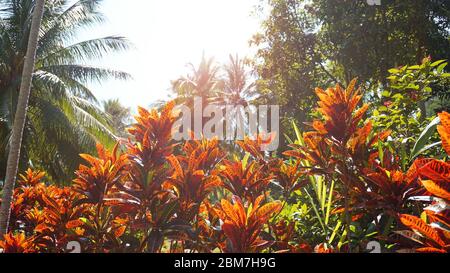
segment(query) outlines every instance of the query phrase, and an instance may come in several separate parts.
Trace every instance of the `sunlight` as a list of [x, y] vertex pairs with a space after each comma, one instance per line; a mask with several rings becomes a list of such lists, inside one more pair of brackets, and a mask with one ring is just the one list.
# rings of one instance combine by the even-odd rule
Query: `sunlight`
[[136, 50], [107, 57], [100, 63], [106, 67], [114, 67], [131, 73], [135, 81], [127, 82], [110, 81], [94, 86], [101, 99], [120, 98], [122, 103], [134, 109], [137, 105], [147, 106], [156, 100], [165, 98], [169, 95], [170, 81], [186, 73], [186, 64], [191, 62], [197, 64], [200, 60], [203, 53], [207, 56], [213, 56], [217, 62], [228, 61], [228, 55], [237, 53], [241, 56], [251, 55], [252, 51], [248, 46], [248, 42], [259, 26], [258, 18], [251, 15], [258, 0], [233, 0], [229, 1], [213, 0], [173, 0], [161, 1], [133, 0], [133, 5], [113, 0], [108, 0], [104, 2], [102, 10], [108, 19], [107, 23], [98, 28], [82, 34], [84, 38], [109, 35], [124, 35], [135, 44]]
[[[450, 41], [450, 1], [356, 0], [343, 1], [305, 0], [1, 0], [0, 5], [0, 264], [29, 265], [36, 267], [36, 261], [11, 263], [9, 253], [163, 253], [172, 255], [139, 255], [145, 262], [116, 260], [111, 265], [132, 272], [132, 265], [164, 268], [164, 272], [289, 272], [288, 268], [302, 269], [306, 260], [320, 266], [355, 268], [353, 255], [339, 255], [338, 263], [323, 260], [334, 255], [315, 255], [321, 259], [300, 258], [302, 253], [450, 253]], [[40, 259], [41, 269], [61, 268]], [[74, 264], [89, 268], [81, 260]], [[405, 272], [405, 262], [397, 262]]]

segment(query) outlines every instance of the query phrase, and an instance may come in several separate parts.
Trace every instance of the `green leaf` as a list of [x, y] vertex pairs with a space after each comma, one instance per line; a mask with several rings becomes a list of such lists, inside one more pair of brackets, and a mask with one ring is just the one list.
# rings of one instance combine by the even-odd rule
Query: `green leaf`
[[434, 67], [435, 67], [444, 62], [446, 61], [444, 60], [439, 60], [434, 62], [429, 66]]
[[424, 130], [421, 134], [417, 140], [411, 153], [411, 159], [412, 159], [419, 155], [423, 150], [426, 144], [429, 140], [430, 138], [436, 130], [437, 125], [441, 122], [440, 121], [439, 117], [437, 117], [431, 121]]
[[378, 140], [378, 149], [379, 157], [381, 164], [383, 164], [384, 158], [383, 142], [380, 140]]
[[342, 224], [342, 221], [338, 221], [332, 233], [328, 242], [331, 244], [333, 241], [338, 231]]
[[383, 112], [388, 110], [389, 109], [385, 106], [380, 106], [379, 108], [378, 106], [378, 111]]
[[247, 152], [242, 160], [242, 165], [243, 169], [246, 169], [249, 157], [250, 157], [250, 153]]
[[408, 158], [406, 150], [406, 144], [408, 143], [408, 139], [406, 138], [402, 140], [401, 143], [400, 149], [402, 150], [400, 151], [401, 157], [401, 164], [403, 169], [405, 169], [408, 163]]
[[289, 136], [290, 135], [284, 134], [285, 137], [288, 144], [293, 144], [294, 142], [292, 140]]
[[444, 64], [439, 65], [437, 69], [438, 74], [439, 73], [442, 73], [444, 69], [447, 65], [447, 63], [442, 63]]
[[332, 180], [329, 192], [327, 204], [326, 215], [325, 220], [325, 224], [328, 225], [329, 220], [331, 211], [331, 207], [332, 203], [334, 188], [334, 180]]
[[398, 93], [394, 95], [393, 94], [392, 98], [398, 100], [403, 99], [403, 95], [399, 93]]
[[420, 150], [418, 152], [414, 157], [415, 157], [432, 148], [433, 147], [443, 144], [441, 143], [443, 142], [440, 141], [430, 144], [427, 145]]
[[393, 69], [389, 69], [388, 72], [392, 74], [395, 74], [400, 72], [400, 70], [395, 68], [391, 68]]
[[419, 90], [420, 87], [418, 87], [420, 86], [413, 83], [410, 83], [406, 88], [415, 90]]
[[147, 187], [149, 185], [153, 182], [154, 174], [155, 176], [155, 172], [153, 169], [152, 171], [150, 171], [147, 173], [147, 177], [145, 186]]
[[309, 199], [311, 205], [316, 215], [317, 219], [318, 219], [323, 231], [326, 233], [328, 233], [328, 229], [326, 228], [324, 224], [314, 201], [310, 194], [309, 194], [307, 190], [305, 190], [306, 193]]
[[303, 138], [301, 133], [298, 127], [295, 122], [294, 120], [293, 123], [292, 121], [293, 126], [297, 139], [297, 144], [304, 145]]

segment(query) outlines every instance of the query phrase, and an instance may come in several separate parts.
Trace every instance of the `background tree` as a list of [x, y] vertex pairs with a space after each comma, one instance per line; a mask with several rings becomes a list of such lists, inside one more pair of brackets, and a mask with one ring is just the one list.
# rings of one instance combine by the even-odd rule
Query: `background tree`
[[364, 1], [354, 1], [350, 0], [340, 1], [337, 5], [335, 1], [313, 0], [305, 11], [319, 21], [320, 27], [318, 34], [321, 43], [321, 47], [330, 60], [343, 66], [346, 75], [339, 75], [347, 81], [356, 75], [362, 80], [374, 79], [386, 84], [389, 68], [407, 64], [421, 63], [422, 59], [429, 55], [435, 60], [450, 58], [449, 26], [450, 22], [450, 2], [443, 0], [426, 1], [428, 0], [404, 1], [397, 0], [383, 1], [381, 5], [370, 6]]
[[[130, 45], [125, 38], [113, 36], [82, 41], [76, 40], [77, 32], [103, 22], [104, 17], [98, 10], [101, 0], [81, 0], [77, 1], [61, 0], [47, 0], [39, 34], [35, 68], [33, 74], [32, 89], [24, 132], [23, 146], [20, 162], [21, 170], [30, 162], [35, 167], [46, 171], [54, 181], [63, 180], [69, 181], [81, 160], [78, 155], [82, 152], [95, 152], [95, 142], [99, 141], [107, 145], [113, 143], [114, 137], [106, 117], [92, 91], [86, 86], [93, 81], [100, 82], [108, 78], [129, 79], [129, 74], [119, 71], [93, 66], [88, 63], [111, 53], [128, 49]], [[24, 58], [27, 47], [26, 41], [29, 34], [31, 13], [35, 0], [2, 0], [0, 18], [0, 134], [2, 138], [0, 142], [0, 179], [4, 177], [5, 163], [5, 156], [8, 150], [18, 97]]]
[[246, 59], [239, 58], [238, 54], [237, 56], [229, 55], [229, 62], [223, 66], [225, 74], [222, 78], [223, 84], [223, 91], [217, 92], [215, 101], [221, 104], [238, 105], [247, 106], [252, 100], [256, 99], [258, 95], [255, 88], [255, 83], [250, 74], [247, 67], [246, 63]]
[[[216, 64], [212, 58], [208, 59], [203, 56], [201, 62], [197, 68], [190, 63], [191, 73], [172, 82], [175, 101], [180, 104], [184, 104], [193, 109], [193, 101], [194, 97], [198, 97], [202, 99], [203, 107], [205, 107], [209, 104], [215, 104], [219, 106], [229, 105], [230, 106], [241, 106], [246, 107], [252, 102], [256, 100], [259, 95], [256, 91], [255, 82], [249, 70], [247, 59], [243, 59], [236, 55], [229, 55], [229, 62], [223, 65]], [[231, 113], [237, 118], [232, 122], [232, 126], [237, 126], [236, 121], [240, 118], [244, 118], [240, 120], [246, 120], [246, 115], [243, 111], [238, 113]], [[225, 118], [226, 111], [225, 106], [222, 110]]]
[[[313, 100], [314, 96], [312, 90], [318, 86], [327, 85], [336, 81], [334, 76], [325, 67], [326, 63], [316, 50], [317, 44], [315, 31], [317, 24], [308, 13], [303, 12], [304, 4], [298, 1], [273, 0], [275, 1], [261, 1], [261, 14], [268, 14], [262, 25], [262, 31], [253, 37], [250, 43], [259, 49], [253, 62], [254, 69], [257, 76], [257, 88], [261, 96], [257, 102], [264, 104], [280, 104], [281, 129], [287, 134], [292, 135], [292, 118], [301, 122], [308, 120], [307, 114], [313, 106]], [[280, 147], [285, 147], [287, 142], [281, 135], [280, 142]]]
[[119, 99], [110, 99], [103, 102], [103, 107], [104, 111], [108, 116], [111, 126], [114, 130], [114, 132], [117, 136], [125, 138], [127, 137], [126, 127], [127, 127], [131, 124], [132, 120], [130, 108], [125, 107], [120, 103]]
[[[247, 63], [247, 59], [240, 58], [237, 54], [234, 56], [230, 54], [229, 57], [229, 62], [221, 67], [223, 72], [221, 76], [221, 80], [223, 84], [222, 89], [217, 91], [210, 101], [215, 104], [223, 106], [222, 113], [223, 117], [227, 117], [227, 112], [226, 106], [233, 106], [232, 112], [228, 113], [229, 117], [233, 117], [235, 118], [230, 120], [228, 119], [223, 121], [230, 124], [232, 128], [237, 129], [240, 125], [249, 135], [249, 122], [248, 115], [245, 108], [254, 102], [260, 95], [256, 92], [255, 81], [250, 73]], [[234, 141], [230, 141], [226, 148], [234, 153], [240, 151]], [[242, 125], [237, 123], [242, 121]]]
[[45, 0], [37, 0], [32, 11], [31, 23], [27, 45], [27, 51], [25, 56], [21, 82], [20, 85], [20, 93], [18, 98], [17, 109], [15, 115], [14, 126], [12, 134], [12, 140], [7, 162], [6, 177], [5, 183], [2, 190], [2, 202], [0, 208], [0, 237], [7, 233], [10, 215], [14, 187], [18, 169], [23, 132], [25, 124], [29, 96], [30, 94], [32, 78], [39, 34], [40, 25], [43, 16]]
[[[388, 83], [387, 78], [390, 68], [408, 64], [420, 63], [424, 57], [430, 55], [433, 60], [448, 59], [450, 55], [449, 28], [450, 18], [450, 3], [444, 0], [428, 1], [424, 0], [412, 1], [391, 0], [382, 2], [381, 6], [369, 6], [366, 1], [345, 0], [341, 1], [315, 0], [263, 0], [258, 9], [260, 14], [265, 17], [262, 26], [262, 31], [253, 37], [252, 42], [258, 49], [254, 63], [254, 67], [258, 77], [258, 91], [262, 93], [263, 102], [278, 103], [281, 107], [283, 131], [289, 133], [290, 124], [289, 120], [290, 116], [298, 120], [303, 128], [303, 122], [310, 120], [305, 113], [309, 113], [312, 106], [311, 99], [314, 88], [318, 86], [328, 86], [335, 82], [346, 84], [356, 76], [366, 85], [366, 89], [381, 89]], [[448, 89], [438, 91], [440, 97], [447, 97]]]
[[189, 66], [191, 70], [186, 76], [183, 76], [172, 82], [173, 91], [176, 95], [178, 100], [189, 105], [193, 105], [193, 97], [200, 97], [204, 103], [214, 96], [217, 91], [223, 89], [223, 82], [219, 78], [219, 68], [216, 64], [213, 58], [207, 58], [203, 55], [201, 61], [197, 67], [190, 62]]
[[[172, 89], [176, 96], [175, 101], [179, 104], [183, 104], [192, 109], [191, 114], [193, 118], [194, 115], [194, 111], [199, 111], [203, 114], [203, 110], [222, 89], [223, 91], [223, 82], [220, 78], [219, 71], [220, 67], [215, 62], [213, 58], [207, 58], [203, 55], [198, 67], [191, 63], [188, 65], [191, 69], [190, 73], [177, 79], [172, 82]], [[200, 98], [202, 105], [202, 109], [198, 109], [194, 108], [194, 98]], [[191, 130], [194, 131], [194, 123], [192, 117]], [[206, 124], [206, 119], [202, 117], [202, 124]]]

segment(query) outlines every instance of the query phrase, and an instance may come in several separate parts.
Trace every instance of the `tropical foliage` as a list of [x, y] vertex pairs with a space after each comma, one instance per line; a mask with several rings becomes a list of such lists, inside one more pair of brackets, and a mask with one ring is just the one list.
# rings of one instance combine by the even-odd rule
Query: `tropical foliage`
[[[365, 252], [368, 240], [377, 240], [388, 251], [447, 252], [449, 242], [449, 221], [447, 213], [449, 197], [449, 164], [445, 159], [418, 158], [407, 171], [402, 170], [399, 157], [386, 146], [391, 131], [375, 131], [370, 120], [364, 117], [370, 105], [360, 103], [362, 95], [355, 79], [345, 89], [339, 85], [325, 90], [317, 88], [319, 118], [310, 123], [312, 130], [301, 134], [296, 127], [297, 139], [284, 154], [286, 158], [269, 157], [259, 150], [262, 139], [238, 141], [241, 152], [230, 155], [226, 153], [217, 140], [204, 140], [175, 143], [171, 136], [173, 126], [177, 118], [173, 110], [175, 105], [172, 101], [158, 111], [141, 108], [128, 132], [132, 137], [109, 150], [97, 144], [97, 156], [84, 154], [80, 157], [86, 162], [80, 165], [71, 186], [60, 187], [46, 183], [45, 173], [30, 169], [22, 175], [15, 190], [10, 231], [0, 243], [3, 252], [68, 252], [67, 244], [71, 241], [80, 242], [83, 251], [98, 252]], [[449, 152], [450, 114], [442, 111], [437, 129], [445, 152]]]
[[[342, 0], [338, 2], [325, 0], [261, 0], [257, 12], [264, 19], [261, 30], [253, 36], [252, 43], [258, 50], [253, 62], [253, 67], [257, 75], [257, 86], [264, 104], [280, 104], [283, 132], [295, 133], [291, 129], [291, 119], [297, 120], [300, 129], [307, 130], [303, 123], [312, 121], [310, 114], [314, 104], [314, 95], [312, 91], [317, 86], [327, 86], [338, 83], [346, 85], [354, 78], [358, 78], [366, 94], [364, 100], [369, 99], [369, 91], [386, 91], [391, 83], [388, 78], [391, 73], [389, 69], [406, 64], [419, 64], [424, 57], [431, 56], [434, 60], [450, 59], [449, 25], [450, 25], [449, 2], [444, 0], [428, 1], [408, 1], [396, 0], [382, 1], [381, 5], [369, 5], [367, 1]], [[427, 104], [427, 117], [435, 116], [437, 107], [430, 105], [431, 100], [440, 105], [439, 111], [450, 111], [448, 84], [441, 87], [435, 86]]]
[[[25, 128], [21, 162], [22, 169], [26, 168], [27, 162], [31, 160], [34, 166], [45, 170], [55, 181], [59, 179], [70, 179], [74, 170], [80, 162], [78, 154], [84, 151], [95, 151], [95, 143], [99, 141], [111, 147], [114, 143], [114, 134], [107, 117], [102, 111], [92, 90], [88, 87], [89, 83], [111, 78], [128, 80], [131, 76], [123, 72], [91, 65], [92, 61], [97, 60], [108, 54], [128, 49], [130, 45], [125, 38], [114, 36], [105, 37], [82, 41], [76, 39], [81, 29], [88, 28], [104, 21], [104, 17], [98, 10], [102, 0], [74, 1], [51, 0], [46, 2], [41, 28], [26, 125]], [[19, 91], [20, 82], [30, 25], [30, 20], [35, 1], [31, 0], [6, 0], [1, 2], [0, 25], [0, 134], [0, 179], [3, 180], [10, 138]]]
[[[450, 134], [448, 52], [448, 5], [446, 1], [391, 1], [379, 7], [370, 7], [362, 1], [343, 1], [337, 6], [330, 1], [270, 0], [261, 33], [254, 36], [251, 43], [257, 47], [256, 59], [250, 60], [231, 56], [228, 64], [219, 67], [212, 59], [205, 58], [186, 75], [172, 82], [173, 100], [152, 109], [139, 107], [133, 120], [128, 109], [115, 100], [98, 103], [87, 83], [108, 78], [128, 79], [127, 73], [87, 65], [88, 61], [130, 47], [123, 37], [108, 37], [75, 43], [77, 30], [101, 22], [104, 18], [98, 10], [100, 0], [54, 1], [47, 1], [40, 36], [25, 134], [21, 173], [14, 189], [9, 229], [0, 239], [0, 253], [68, 253], [78, 244], [82, 252], [107, 253], [357, 253], [374, 251], [374, 243], [383, 252], [449, 253], [450, 249]], [[281, 105], [281, 146], [269, 154], [260, 147], [273, 139], [262, 134], [247, 137], [236, 141], [202, 137], [180, 141], [173, 137], [180, 114], [176, 106], [182, 104], [199, 113], [208, 105], [224, 106]], [[0, 14], [0, 166], [5, 163], [25, 51], [33, 0], [4, 0]], [[203, 109], [197, 108], [195, 97], [201, 99]]]

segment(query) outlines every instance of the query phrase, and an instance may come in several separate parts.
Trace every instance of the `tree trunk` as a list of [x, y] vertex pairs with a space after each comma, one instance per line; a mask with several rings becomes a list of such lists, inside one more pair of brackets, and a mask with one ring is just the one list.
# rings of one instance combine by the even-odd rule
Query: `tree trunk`
[[26, 55], [25, 58], [21, 81], [20, 90], [14, 121], [11, 141], [7, 163], [5, 183], [4, 182], [2, 202], [0, 209], [0, 239], [7, 232], [8, 228], [14, 187], [18, 169], [22, 139], [25, 124], [32, 79], [32, 75], [33, 71], [41, 21], [43, 16], [45, 0], [36, 0], [31, 24]]

